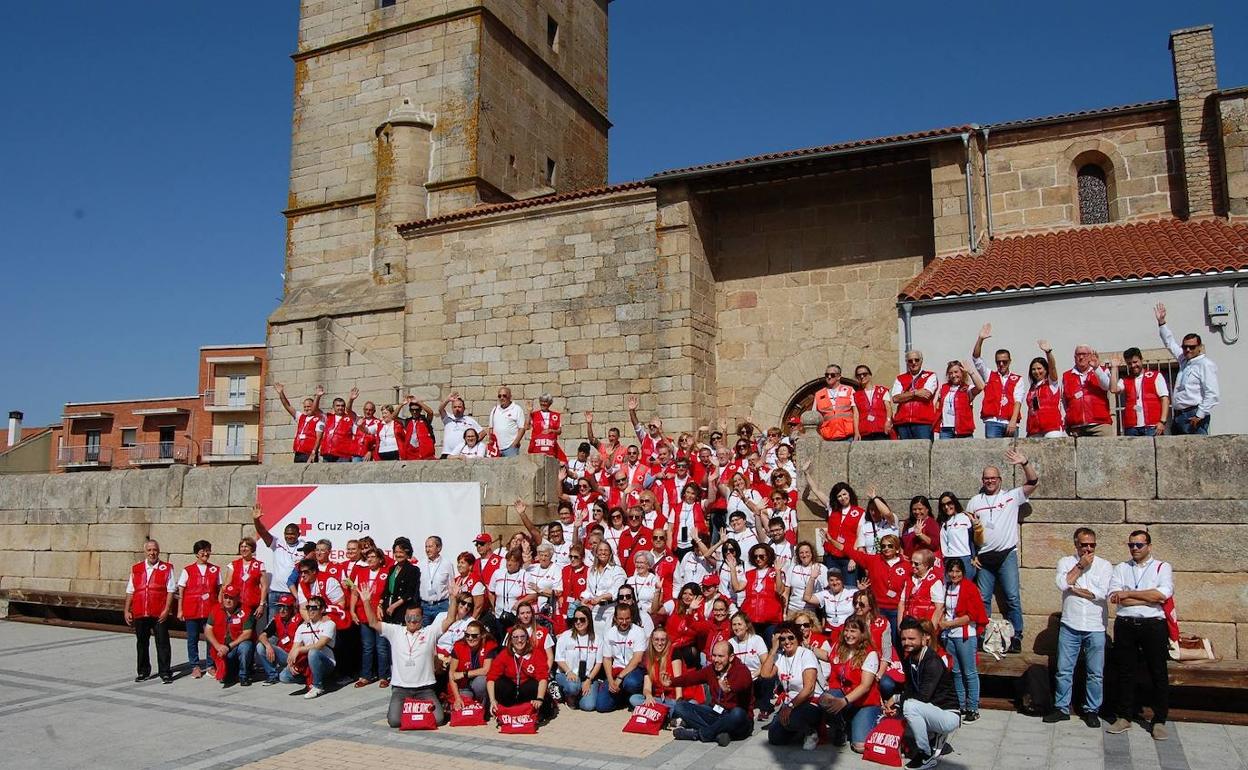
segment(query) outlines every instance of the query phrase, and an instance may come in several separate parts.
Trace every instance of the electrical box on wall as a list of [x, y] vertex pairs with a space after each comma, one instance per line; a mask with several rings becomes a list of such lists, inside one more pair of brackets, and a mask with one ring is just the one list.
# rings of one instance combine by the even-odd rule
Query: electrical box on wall
[[1216, 287], [1206, 290], [1206, 310], [1210, 326], [1222, 327], [1227, 325], [1231, 304], [1231, 291], [1229, 287]]

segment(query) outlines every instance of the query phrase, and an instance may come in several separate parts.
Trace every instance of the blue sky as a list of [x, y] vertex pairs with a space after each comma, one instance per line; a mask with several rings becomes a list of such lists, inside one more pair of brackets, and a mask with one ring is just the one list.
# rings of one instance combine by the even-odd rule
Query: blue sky
[[[0, 129], [0, 257], [8, 334], [0, 385], [0, 410], [22, 409], [30, 426], [56, 421], [65, 402], [192, 394], [199, 345], [264, 341], [265, 319], [280, 299], [292, 79], [298, 5], [292, 0], [197, 3], [65, 0], [6, 4], [0, 42], [6, 108]], [[993, 122], [1174, 96], [1166, 33], [1200, 23], [1214, 23], [1221, 86], [1248, 85], [1248, 19], [1241, 2], [1048, 3], [1034, 16], [1033, 5], [981, 2], [952, 6], [938, 3], [877, 3], [618, 0], [612, 3], [610, 57], [611, 181], [633, 180], [663, 169], [784, 149], [970, 122]]]

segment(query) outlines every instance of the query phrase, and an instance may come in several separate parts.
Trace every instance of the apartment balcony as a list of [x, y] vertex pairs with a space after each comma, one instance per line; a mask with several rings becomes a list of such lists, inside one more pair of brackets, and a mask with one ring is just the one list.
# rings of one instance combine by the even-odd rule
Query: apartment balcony
[[152, 442], [138, 444], [128, 447], [123, 447], [122, 451], [126, 453], [129, 465], [138, 467], [157, 466], [167, 466], [175, 464], [185, 464], [189, 462], [190, 454], [190, 444], [182, 442]]
[[203, 396], [204, 408], [205, 412], [226, 413], [234, 413], [257, 412], [260, 407], [260, 391], [253, 389], [241, 393], [210, 390], [206, 391]]
[[201, 442], [201, 463], [250, 463], [259, 461], [257, 440], [247, 440], [237, 443], [215, 442], [211, 438]]
[[57, 467], [68, 469], [110, 469], [112, 465], [112, 448], [102, 448], [97, 445], [79, 445], [77, 446], [63, 446], [59, 448], [57, 456]]

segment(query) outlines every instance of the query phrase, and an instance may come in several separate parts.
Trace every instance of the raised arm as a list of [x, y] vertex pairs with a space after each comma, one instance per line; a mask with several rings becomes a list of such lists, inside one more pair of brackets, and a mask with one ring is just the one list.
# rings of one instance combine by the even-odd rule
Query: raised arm
[[972, 381], [973, 385], [969, 395], [972, 400], [984, 390], [985, 382], [977, 367], [966, 367], [965, 364], [961, 364], [963, 370], [967, 372]]
[[982, 359], [982, 350], [984, 341], [991, 337], [992, 329], [990, 323], [986, 323], [981, 327], [972, 351], [972, 362], [975, 368], [982, 376], [986, 377], [988, 372], [985, 364]]
[[1166, 348], [1177, 361], [1183, 361], [1183, 352], [1179, 343], [1167, 325], [1167, 314], [1164, 304], [1159, 302], [1154, 309], [1155, 317], [1158, 324], [1160, 338]]
[[258, 502], [253, 505], [252, 512], [253, 523], [258, 537], [263, 541], [266, 546], [272, 548], [274, 541], [274, 537], [262, 520], [262, 509]]
[[297, 419], [297, 414], [291, 404], [285, 391], [284, 383], [275, 382], [273, 387], [278, 394], [281, 403], [283, 407], [289, 414], [293, 418]]
[[527, 503], [521, 499], [517, 498], [513, 505], [516, 512], [526, 530], [538, 544], [543, 540], [540, 532], [532, 520], [527, 514]]
[[634, 395], [630, 395], [627, 400], [628, 416], [635, 433], [640, 433], [640, 423], [637, 412], [640, 402], [638, 397]]
[[1029, 497], [1033, 494], [1038, 485], [1038, 475], [1034, 467], [1026, 456], [1022, 453], [1015, 449], [1008, 449], [1005, 454], [1006, 459], [1010, 464], [1019, 466], [1023, 469], [1025, 476], [1025, 482], [1022, 486], [1023, 494]]
[[1052, 346], [1048, 341], [1043, 339], [1036, 342], [1041, 351], [1045, 354], [1046, 362], [1048, 369], [1050, 382], [1059, 382], [1059, 375], [1056, 361], [1053, 353]]

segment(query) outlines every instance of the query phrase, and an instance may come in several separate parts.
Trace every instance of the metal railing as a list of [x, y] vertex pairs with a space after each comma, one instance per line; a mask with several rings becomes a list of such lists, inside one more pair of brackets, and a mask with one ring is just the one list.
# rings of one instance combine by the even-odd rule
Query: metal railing
[[256, 409], [260, 403], [260, 391], [256, 389], [251, 389], [241, 393], [233, 393], [226, 391], [206, 390], [203, 396], [205, 408], [220, 410], [232, 408], [243, 410]]
[[57, 462], [58, 467], [88, 466], [111, 467], [112, 463], [112, 449], [101, 447], [97, 445], [79, 445], [75, 446], [63, 446], [58, 449]]
[[201, 442], [201, 461], [249, 461], [258, 459], [258, 441], [254, 439], [243, 441], [239, 443], [215, 442], [211, 439], [206, 439]]
[[190, 455], [189, 444], [181, 442], [170, 441], [168, 442], [156, 442], [142, 443], [122, 448], [126, 454], [130, 465], [160, 464], [187, 463]]

